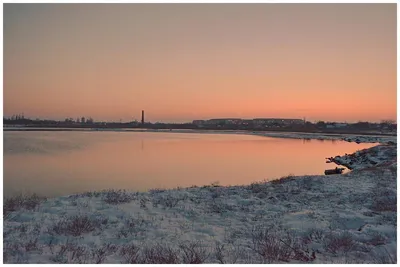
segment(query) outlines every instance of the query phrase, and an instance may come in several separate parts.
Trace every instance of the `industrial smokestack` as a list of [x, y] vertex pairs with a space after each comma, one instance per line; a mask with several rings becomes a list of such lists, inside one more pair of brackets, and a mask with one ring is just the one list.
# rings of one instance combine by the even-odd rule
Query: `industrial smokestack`
[[144, 110], [142, 110], [142, 119], [141, 122], [143, 126], [144, 123]]

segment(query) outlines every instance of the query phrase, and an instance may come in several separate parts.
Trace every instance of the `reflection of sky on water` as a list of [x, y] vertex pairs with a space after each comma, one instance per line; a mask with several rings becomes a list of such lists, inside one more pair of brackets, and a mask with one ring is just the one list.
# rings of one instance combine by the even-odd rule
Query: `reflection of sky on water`
[[204, 185], [217, 181], [222, 185], [247, 184], [259, 180], [278, 178], [285, 175], [322, 174], [325, 169], [334, 168], [335, 164], [326, 164], [324, 158], [353, 152], [371, 146], [371, 144], [358, 144], [339, 141], [272, 138], [247, 135], [219, 134], [207, 134], [124, 132], [4, 132], [4, 184], [5, 196], [18, 192], [35, 192], [50, 196], [62, 195], [94, 190], [113, 188], [122, 188], [132, 190], [146, 190], [152, 188], [169, 188], [179, 186]]

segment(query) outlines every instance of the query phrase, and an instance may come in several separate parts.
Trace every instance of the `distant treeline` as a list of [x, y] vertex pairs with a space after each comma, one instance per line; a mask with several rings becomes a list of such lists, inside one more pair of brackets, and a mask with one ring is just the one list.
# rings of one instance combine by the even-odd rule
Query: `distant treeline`
[[369, 133], [373, 132], [385, 134], [393, 134], [397, 128], [397, 124], [392, 121], [382, 121], [381, 123], [361, 122], [346, 124], [336, 128], [334, 123], [320, 121], [315, 123], [309, 122], [300, 125], [296, 124], [290, 125], [255, 125], [251, 123], [245, 125], [227, 124], [221, 123], [213, 125], [204, 125], [200, 126], [192, 123], [151, 123], [147, 122], [143, 124], [136, 121], [128, 122], [96, 122], [91, 119], [85, 121], [77, 122], [67, 119], [63, 121], [52, 120], [30, 119], [21, 117], [15, 118], [3, 118], [3, 122], [4, 126], [36, 127], [59, 128], [137, 128], [160, 129], [187, 129], [210, 130], [238, 130], [261, 131], [282, 131], [305, 132], [343, 133], [355, 134], [362, 133]]

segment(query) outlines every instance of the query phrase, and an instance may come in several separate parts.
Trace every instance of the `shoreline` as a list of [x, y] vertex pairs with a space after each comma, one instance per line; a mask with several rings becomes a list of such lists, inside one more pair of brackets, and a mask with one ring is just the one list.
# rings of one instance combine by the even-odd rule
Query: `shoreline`
[[198, 130], [176, 129], [169, 130], [165, 129], [152, 129], [130, 128], [112, 128], [108, 129], [96, 128], [28, 128], [30, 127], [22, 128], [3, 128], [3, 131], [7, 132], [18, 131], [66, 131], [89, 132], [139, 132], [162, 133], [183, 133], [206, 134], [225, 134], [248, 135], [253, 135], [257, 136], [279, 138], [302, 139], [327, 140], [333, 140], [363, 143], [397, 143], [397, 135], [383, 135], [371, 133], [362, 133], [358, 134], [344, 133], [319, 133], [297, 132], [288, 132], [284, 131], [280, 132], [276, 131], [257, 131], [235, 130]]
[[196, 129], [186, 128], [167, 128], [125, 127], [82, 127], [44, 127], [26, 126], [20, 125], [22, 126], [3, 126], [3, 131], [135, 131], [168, 132], [172, 131], [179, 132], [200, 132], [217, 131], [222, 133], [227, 132], [258, 132], [281, 133], [296, 133], [315, 134], [338, 135], [354, 135], [377, 136], [396, 136], [398, 133], [389, 132], [385, 133], [378, 131], [367, 131], [363, 132], [351, 131], [342, 132], [338, 131], [320, 131], [282, 130], [261, 130], [239, 129], [235, 130], [223, 129], [208, 129], [202, 128]]
[[[196, 258], [199, 263], [396, 263], [397, 233], [397, 157], [395, 145], [378, 145], [343, 157], [343, 161], [351, 158], [356, 166], [350, 173], [325, 176], [321, 175], [291, 176], [267, 182], [263, 181], [249, 185], [227, 186], [214, 185], [163, 190], [156, 189], [145, 192], [129, 192], [122, 190], [105, 190], [49, 199], [33, 198], [15, 201], [14, 211], [8, 209], [4, 218], [4, 263], [189, 263]], [[268, 247], [275, 249], [268, 252], [264, 250]], [[365, 158], [380, 162], [374, 164]], [[190, 251], [193, 258], [186, 257]]]

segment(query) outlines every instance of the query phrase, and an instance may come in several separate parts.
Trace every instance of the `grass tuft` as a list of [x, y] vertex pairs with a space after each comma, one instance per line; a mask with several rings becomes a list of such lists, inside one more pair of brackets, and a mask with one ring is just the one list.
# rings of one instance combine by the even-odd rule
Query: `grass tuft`
[[28, 195], [23, 195], [21, 194], [16, 196], [4, 199], [3, 209], [3, 213], [4, 217], [8, 216], [11, 212], [21, 210], [21, 209], [34, 210], [39, 204], [47, 199], [46, 197], [42, 197], [36, 194]]
[[285, 176], [275, 180], [271, 180], [271, 184], [275, 185], [279, 184], [283, 184], [287, 182], [289, 182], [295, 180], [295, 178], [293, 174], [289, 174], [288, 176]]
[[328, 234], [325, 238], [325, 242], [324, 244], [325, 250], [331, 253], [336, 254], [339, 252], [346, 252], [346, 253], [352, 250], [356, 243], [353, 237], [350, 233], [346, 232], [342, 232], [344, 233], [336, 234], [332, 233]]
[[88, 233], [92, 231], [97, 227], [101, 225], [101, 219], [97, 218], [91, 218], [85, 215], [75, 215], [63, 219], [53, 224], [54, 225], [50, 228], [50, 232], [53, 232], [59, 235], [66, 235], [79, 236], [85, 233]]
[[131, 202], [134, 198], [131, 194], [129, 194], [124, 190], [108, 190], [102, 192], [102, 198], [106, 203], [115, 205], [118, 204]]
[[200, 264], [205, 262], [209, 256], [210, 254], [207, 248], [202, 245], [201, 242], [197, 241], [190, 241], [192, 242], [188, 242], [182, 243], [179, 246], [179, 247], [181, 251], [182, 259], [182, 263], [187, 264]]

